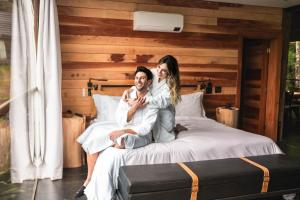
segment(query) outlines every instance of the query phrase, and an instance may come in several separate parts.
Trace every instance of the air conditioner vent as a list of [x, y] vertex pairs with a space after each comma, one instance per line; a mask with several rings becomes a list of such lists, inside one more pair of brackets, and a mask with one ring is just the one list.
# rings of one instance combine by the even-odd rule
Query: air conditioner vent
[[182, 31], [184, 23], [183, 19], [183, 15], [179, 14], [165, 13], [150, 12], [142, 11], [137, 11], [135, 12], [134, 13], [134, 17], [133, 30], [140, 31], [146, 31], [167, 32], [176, 32], [178, 33]]

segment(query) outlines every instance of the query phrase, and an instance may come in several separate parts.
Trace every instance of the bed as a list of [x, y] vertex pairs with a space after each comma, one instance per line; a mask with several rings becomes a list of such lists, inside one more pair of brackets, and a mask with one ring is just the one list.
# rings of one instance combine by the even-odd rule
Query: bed
[[[88, 198], [94, 200], [114, 199], [118, 185], [117, 180], [120, 166], [127, 165], [159, 164], [166, 163], [186, 162], [217, 159], [274, 154], [281, 154], [282, 152], [276, 144], [269, 138], [259, 135], [232, 128], [219, 123], [214, 120], [205, 117], [205, 112], [202, 105], [203, 94], [198, 93], [183, 97], [182, 104], [177, 107], [176, 122], [186, 127], [189, 130], [180, 132], [177, 136], [177, 139], [169, 143], [153, 143], [147, 146], [133, 150], [110, 148], [106, 149], [97, 160], [91, 182], [86, 189], [85, 193]], [[106, 99], [111, 105], [105, 107], [107, 113], [111, 113], [109, 106], [112, 110], [115, 106], [112, 99]], [[108, 123], [100, 120], [97, 125], [101, 126], [101, 123]], [[101, 109], [96, 108], [99, 112]]]

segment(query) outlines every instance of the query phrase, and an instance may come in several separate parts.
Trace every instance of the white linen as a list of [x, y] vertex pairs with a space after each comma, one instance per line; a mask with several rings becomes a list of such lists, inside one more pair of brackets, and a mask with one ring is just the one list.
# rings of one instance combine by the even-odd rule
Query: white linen
[[40, 118], [40, 123], [44, 124], [37, 133], [40, 137], [40, 148], [39, 148], [42, 161], [41, 165], [38, 170], [37, 178], [49, 178], [52, 180], [61, 179], [63, 170], [63, 146], [62, 123], [62, 117], [61, 82], [62, 78], [61, 63], [60, 39], [58, 18], [56, 2], [52, 0], [45, 0], [40, 1], [39, 14], [38, 44], [37, 51], [37, 76], [36, 78], [39, 83], [37, 83], [40, 106], [38, 117]]
[[203, 100], [203, 92], [197, 92], [193, 93], [184, 95], [181, 95], [181, 100], [175, 107], [176, 112], [176, 116], [182, 116], [201, 117], [206, 117], [205, 114], [205, 110], [202, 102]]
[[[35, 64], [36, 57], [35, 56], [34, 23], [33, 8], [32, 1], [20, 0], [13, 0], [12, 17], [12, 33], [11, 62], [11, 77], [10, 96], [13, 100], [10, 104], [9, 117], [10, 121], [11, 143], [11, 179], [13, 183], [22, 182], [26, 179], [34, 179], [35, 168], [32, 165], [34, 154], [33, 150], [34, 146], [33, 139], [34, 137], [32, 129], [33, 115], [31, 107], [33, 106], [32, 100], [29, 96], [32, 94], [33, 86], [30, 82], [31, 77], [29, 73], [31, 69]], [[27, 95], [28, 90], [30, 95]]]
[[120, 166], [125, 165], [155, 164], [164, 163], [170, 163], [196, 161], [248, 156], [264, 155], [269, 154], [278, 154], [282, 153], [278, 146], [269, 138], [240, 130], [228, 127], [213, 120], [207, 118], [189, 117], [182, 116], [175, 118], [177, 122], [188, 128], [188, 131], [184, 131], [179, 134], [177, 139], [168, 143], [153, 143], [144, 147], [132, 150], [111, 148], [106, 149], [97, 160], [91, 181], [86, 188], [85, 193], [89, 200], [109, 200], [115, 198], [115, 190], [117, 187], [117, 179]]
[[115, 119], [115, 115], [121, 96], [112, 96], [99, 94], [95, 94], [94, 93], [93, 98], [97, 113], [97, 121], [116, 121]]
[[60, 44], [57, 13], [55, 1], [45, 0], [40, 2], [39, 15], [38, 46], [35, 46], [34, 29], [34, 15], [32, 1], [22, 0], [13, 0], [13, 7], [12, 51], [11, 70], [11, 96], [14, 100], [10, 106], [10, 124], [12, 137], [11, 144], [11, 181], [14, 183], [32, 179], [41, 178], [59, 179], [62, 178], [62, 138], [61, 115], [61, 63]]

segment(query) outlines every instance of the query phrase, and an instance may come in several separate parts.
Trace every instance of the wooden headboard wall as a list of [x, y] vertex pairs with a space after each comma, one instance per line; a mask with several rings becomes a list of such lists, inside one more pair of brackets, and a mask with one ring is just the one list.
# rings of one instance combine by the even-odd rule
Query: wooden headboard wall
[[[123, 92], [134, 84], [132, 79], [132, 84], [128, 85], [118, 85], [114, 84], [114, 85], [107, 84], [107, 82], [95, 81], [93, 81], [94, 86], [95, 84], [98, 87], [95, 91], [94, 87], [91, 91], [91, 95], [96, 94], [108, 95], [113, 96], [122, 96]], [[202, 83], [196, 82], [194, 84], [182, 85], [182, 94], [187, 94], [195, 92], [204, 91], [203, 89], [200, 89], [200, 84]], [[86, 112], [84, 113], [88, 115], [94, 117], [96, 116], [96, 108], [92, 98], [89, 98], [87, 101], [91, 102], [89, 104], [88, 112]]]
[[[137, 65], [144, 65], [148, 67], [154, 67], [160, 58], [166, 54], [170, 54], [176, 57], [180, 63], [181, 79], [183, 85], [195, 84], [200, 79], [211, 79], [213, 87], [217, 85], [222, 86], [222, 93], [206, 95], [203, 99], [208, 117], [215, 117], [215, 108], [228, 102], [239, 107], [240, 91], [240, 58], [241, 36], [250, 32], [259, 34], [262, 32], [271, 34], [281, 29], [282, 10], [278, 8], [269, 8], [231, 4], [209, 2], [194, 0], [183, 1], [155, 0], [122, 0], [104, 1], [88, 0], [84, 1], [78, 0], [57, 0], [60, 27], [63, 70], [62, 92], [63, 110], [70, 110], [88, 115], [91, 111], [91, 97], [87, 96], [87, 82], [89, 78], [101, 78], [108, 79], [105, 85], [132, 85], [132, 75]], [[177, 13], [183, 14], [185, 19], [183, 33], [138, 32], [133, 30], [133, 11], [147, 11]], [[125, 87], [107, 87], [103, 89], [112, 94], [119, 94]], [[195, 88], [183, 87], [183, 93], [190, 92]]]

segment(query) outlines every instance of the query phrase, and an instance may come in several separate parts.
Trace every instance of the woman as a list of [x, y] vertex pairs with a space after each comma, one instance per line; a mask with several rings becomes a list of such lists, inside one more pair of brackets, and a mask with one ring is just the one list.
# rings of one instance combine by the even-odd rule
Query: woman
[[[156, 107], [160, 108], [156, 122], [153, 129], [153, 135], [155, 142], [169, 142], [175, 139], [174, 126], [175, 128], [175, 106], [180, 100], [180, 74], [177, 59], [170, 55], [166, 55], [159, 60], [157, 68], [151, 69], [153, 75], [153, 81], [150, 90], [152, 97], [148, 97], [145, 102]], [[123, 99], [127, 100], [128, 91], [123, 94]], [[127, 101], [130, 105], [135, 101]]]

